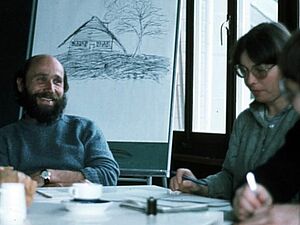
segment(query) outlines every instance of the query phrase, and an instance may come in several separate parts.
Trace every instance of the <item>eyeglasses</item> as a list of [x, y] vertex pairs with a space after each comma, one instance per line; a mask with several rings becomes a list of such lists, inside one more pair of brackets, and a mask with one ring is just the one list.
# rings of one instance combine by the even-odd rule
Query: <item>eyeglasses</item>
[[269, 71], [270, 70], [276, 65], [274, 64], [265, 64], [253, 65], [250, 70], [246, 67], [240, 64], [238, 64], [234, 66], [235, 73], [238, 74], [236, 75], [242, 78], [248, 78], [250, 72], [258, 79], [264, 79], [267, 75]]

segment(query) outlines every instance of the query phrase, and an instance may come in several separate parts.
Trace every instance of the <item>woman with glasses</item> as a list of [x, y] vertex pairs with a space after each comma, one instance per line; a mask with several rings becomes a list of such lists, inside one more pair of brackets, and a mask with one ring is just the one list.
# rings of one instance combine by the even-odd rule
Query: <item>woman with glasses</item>
[[[267, 224], [279, 224], [300, 225], [300, 200], [298, 197], [298, 203], [291, 204], [287, 204], [296, 194], [300, 192], [300, 153], [299, 149], [300, 125], [300, 120], [288, 132], [285, 139], [285, 144], [263, 165], [257, 168], [253, 172], [258, 183], [262, 184], [257, 186], [256, 193], [253, 193], [246, 184], [237, 190], [233, 203], [234, 212], [238, 218], [243, 221], [240, 224], [248, 225]], [[280, 67], [283, 72], [285, 78], [281, 80], [281, 87], [285, 97], [292, 102], [294, 108], [300, 115], [300, 31], [297, 31], [288, 42], [283, 51], [280, 63]]]
[[196, 178], [189, 169], [178, 169], [176, 175], [170, 181], [170, 188], [173, 190], [179, 190], [185, 192], [193, 193], [216, 198], [231, 199], [237, 186], [243, 181], [245, 174], [266, 162], [284, 143], [284, 137], [286, 133], [294, 124], [298, 120], [299, 116], [287, 100], [281, 93], [279, 86], [279, 81], [283, 78], [278, 65], [279, 56], [290, 35], [289, 31], [280, 23], [263, 23], [254, 27], [246, 34], [238, 40], [232, 54], [232, 62], [234, 66], [235, 72], [240, 78], [244, 79], [245, 84], [250, 90], [254, 99], [250, 106], [239, 115], [235, 121], [230, 139], [227, 153], [223, 165], [222, 170], [218, 173], [202, 179], [203, 185], [182, 178], [188, 176]]

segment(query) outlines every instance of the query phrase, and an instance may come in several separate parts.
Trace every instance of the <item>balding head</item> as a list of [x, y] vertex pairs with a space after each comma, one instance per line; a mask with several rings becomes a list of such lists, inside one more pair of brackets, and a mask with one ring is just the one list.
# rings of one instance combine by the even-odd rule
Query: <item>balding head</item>
[[65, 94], [67, 92], [69, 88], [67, 76], [66, 71], [65, 71], [63, 66], [59, 61], [58, 59], [53, 56], [45, 54], [39, 54], [41, 55], [37, 55], [33, 56], [26, 60], [26, 61], [21, 69], [16, 73], [16, 77], [15, 81], [19, 78], [21, 78], [25, 83], [26, 81], [26, 77], [28, 72], [31, 68], [37, 64], [38, 64], [43, 61], [51, 61], [61, 67], [63, 71], [64, 89]]

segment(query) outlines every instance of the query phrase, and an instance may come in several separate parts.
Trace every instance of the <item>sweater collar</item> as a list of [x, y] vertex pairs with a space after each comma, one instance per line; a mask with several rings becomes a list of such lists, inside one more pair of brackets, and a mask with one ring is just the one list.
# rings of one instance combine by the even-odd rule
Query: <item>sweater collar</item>
[[44, 127], [51, 126], [55, 124], [60, 120], [62, 119], [63, 115], [63, 114], [60, 115], [54, 120], [49, 123], [41, 123], [36, 120], [32, 118], [31, 118], [25, 114], [23, 114], [21, 121], [24, 123], [33, 125], [38, 126]]

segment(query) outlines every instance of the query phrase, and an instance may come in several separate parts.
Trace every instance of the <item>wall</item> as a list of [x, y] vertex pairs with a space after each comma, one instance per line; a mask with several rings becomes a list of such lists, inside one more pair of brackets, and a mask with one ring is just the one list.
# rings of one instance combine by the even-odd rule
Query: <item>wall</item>
[[14, 99], [13, 84], [13, 78], [14, 74], [26, 58], [27, 45], [28, 41], [29, 28], [31, 12], [32, 0], [2, 0], [0, 10], [0, 19], [1, 23], [0, 30], [0, 55], [0, 66], [1, 70], [0, 81], [0, 100], [1, 104], [0, 109], [0, 127], [18, 119], [18, 114], [19, 108]]

